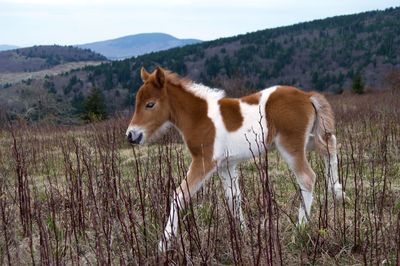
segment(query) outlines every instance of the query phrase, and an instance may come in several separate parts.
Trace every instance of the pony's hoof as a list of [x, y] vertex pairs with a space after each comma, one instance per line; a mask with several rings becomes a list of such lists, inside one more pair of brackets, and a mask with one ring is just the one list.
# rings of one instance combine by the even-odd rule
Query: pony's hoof
[[352, 201], [350, 199], [345, 193], [344, 191], [343, 194], [342, 200], [343, 202], [348, 204], [349, 203]]
[[296, 227], [301, 230], [305, 228], [308, 223], [307, 218], [305, 217], [301, 218], [300, 217], [296, 224]]
[[336, 201], [340, 201], [338, 202], [343, 201], [345, 203], [350, 203], [350, 199], [346, 194], [346, 193], [342, 191], [338, 191], [336, 192], [335, 193], [335, 197]]
[[347, 197], [345, 192], [343, 191], [342, 186], [341, 184], [337, 183], [336, 183], [333, 188], [333, 192], [335, 196], [335, 199], [338, 201], [350, 202], [350, 201], [349, 197]]
[[161, 253], [164, 253], [168, 251], [169, 247], [168, 241], [162, 240], [159, 243], [158, 248]]
[[241, 221], [243, 222], [240, 222], [240, 228], [242, 232], [246, 233], [248, 230], [248, 228], [245, 222]]

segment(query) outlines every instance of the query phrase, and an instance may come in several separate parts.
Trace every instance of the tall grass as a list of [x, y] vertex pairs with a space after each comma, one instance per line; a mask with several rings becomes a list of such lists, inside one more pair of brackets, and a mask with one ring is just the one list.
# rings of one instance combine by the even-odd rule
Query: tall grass
[[0, 263], [7, 265], [33, 264], [38, 265], [74, 265], [87, 264], [156, 265], [164, 263], [197, 265], [201, 264], [248, 265], [351, 264], [378, 264], [397, 265], [400, 261], [400, 95], [384, 92], [357, 96], [332, 96], [330, 100], [336, 112], [339, 147], [340, 179], [349, 198], [347, 202], [334, 201], [327, 189], [323, 160], [314, 154], [310, 155], [311, 164], [317, 175], [315, 196], [310, 223], [303, 227], [296, 227], [297, 211], [301, 199], [294, 177], [276, 151], [270, 151], [266, 156], [256, 157], [240, 165], [238, 170], [247, 229], [241, 231], [239, 223], [229, 210], [218, 175], [213, 176], [180, 214], [179, 233], [172, 241], [172, 249], [166, 253], [160, 253], [157, 248], [167, 219], [173, 190], [185, 176], [191, 159], [184, 145], [167, 136], [158, 144], [143, 147], [129, 146], [123, 138], [128, 119], [121, 118], [79, 128], [44, 126], [30, 127], [22, 124], [9, 126], [0, 133]]

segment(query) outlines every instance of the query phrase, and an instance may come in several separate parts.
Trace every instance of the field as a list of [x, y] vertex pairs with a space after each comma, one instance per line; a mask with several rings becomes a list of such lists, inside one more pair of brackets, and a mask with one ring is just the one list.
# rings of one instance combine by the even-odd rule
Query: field
[[272, 150], [267, 156], [250, 160], [241, 164], [239, 170], [247, 229], [242, 231], [228, 209], [218, 175], [213, 176], [192, 200], [187, 209], [180, 214], [180, 232], [172, 244], [172, 250], [164, 254], [158, 251], [158, 244], [168, 215], [172, 191], [185, 176], [190, 160], [185, 146], [172, 134], [162, 139], [159, 144], [142, 147], [129, 146], [123, 138], [129, 118], [119, 118], [83, 127], [27, 126], [23, 124], [16, 124], [0, 130], [0, 265], [136, 265], [182, 264], [195, 265], [361, 265], [367, 264], [400, 265], [400, 92], [386, 91], [359, 95], [345, 94], [328, 98], [336, 112], [340, 178], [349, 199], [345, 202], [335, 200], [327, 191], [322, 158], [310, 153], [311, 164], [317, 175], [317, 181], [310, 224], [296, 228], [297, 211], [301, 199], [294, 177], [276, 151]]

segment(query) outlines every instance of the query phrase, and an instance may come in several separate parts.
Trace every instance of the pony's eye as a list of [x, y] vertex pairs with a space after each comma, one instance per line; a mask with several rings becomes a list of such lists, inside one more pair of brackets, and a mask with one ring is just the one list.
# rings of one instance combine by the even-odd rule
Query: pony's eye
[[155, 102], [148, 102], [145, 107], [149, 109], [150, 109], [154, 108], [155, 104]]

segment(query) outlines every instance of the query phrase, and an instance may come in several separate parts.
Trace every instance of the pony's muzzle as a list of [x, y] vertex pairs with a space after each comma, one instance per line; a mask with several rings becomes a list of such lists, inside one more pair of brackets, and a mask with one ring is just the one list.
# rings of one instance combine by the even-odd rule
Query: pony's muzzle
[[143, 138], [143, 134], [144, 133], [133, 130], [131, 130], [127, 132], [127, 139], [129, 143], [134, 144], [142, 144]]

